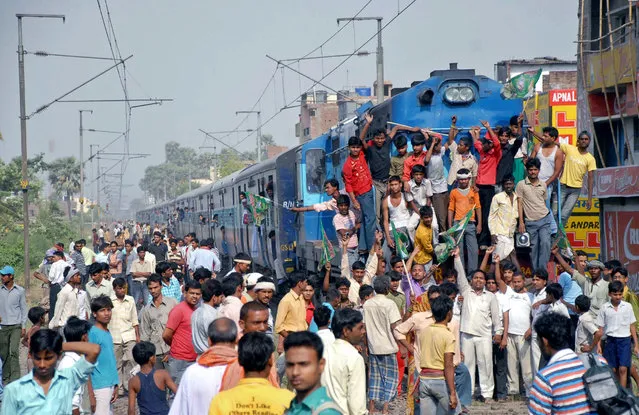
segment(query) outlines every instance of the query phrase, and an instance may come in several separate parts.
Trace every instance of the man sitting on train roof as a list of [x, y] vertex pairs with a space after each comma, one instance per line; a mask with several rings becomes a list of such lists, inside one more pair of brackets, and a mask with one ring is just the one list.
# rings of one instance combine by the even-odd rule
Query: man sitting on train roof
[[252, 261], [250, 256], [245, 253], [241, 252], [234, 256], [233, 260], [234, 264], [233, 268], [225, 275], [225, 277], [233, 273], [239, 273], [243, 275], [249, 272]]

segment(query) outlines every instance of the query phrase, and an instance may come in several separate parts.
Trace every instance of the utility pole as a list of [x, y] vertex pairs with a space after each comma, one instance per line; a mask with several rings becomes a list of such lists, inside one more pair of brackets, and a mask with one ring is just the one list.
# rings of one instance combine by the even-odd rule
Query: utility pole
[[27, 131], [26, 126], [27, 117], [26, 113], [25, 82], [24, 55], [25, 53], [23, 45], [22, 22], [22, 18], [47, 18], [62, 19], [64, 24], [65, 19], [65, 15], [41, 14], [16, 14], [18, 21], [18, 48], [19, 82], [20, 114], [21, 138], [21, 167], [22, 179], [20, 183], [23, 195], [23, 230], [25, 287], [28, 292], [30, 289], [30, 268], [29, 245], [29, 199], [28, 190], [29, 186], [28, 173]]
[[262, 147], [261, 124], [261, 111], [258, 111], [253, 110], [249, 111], [236, 111], [236, 115], [241, 114], [253, 114], [251, 113], [257, 114], [257, 161], [258, 163], [262, 161]]
[[377, 85], [376, 92], [378, 104], [384, 101], [384, 63], [383, 59], [382, 36], [382, 17], [349, 17], [347, 18], [338, 18], [337, 20], [338, 26], [343, 21], [353, 21], [376, 20], [378, 29], [377, 34], [378, 45], [377, 46], [376, 70], [377, 74]]
[[80, 237], [84, 238], [84, 198], [84, 174], [83, 141], [83, 112], [88, 112], [92, 114], [93, 110], [80, 109], [79, 112], [80, 123], [79, 126], [80, 150], [79, 154], [80, 166], [80, 200], [79, 198], [80, 206], [80, 215], [81, 219], [80, 230]]
[[[92, 177], [94, 172], [93, 167], [93, 147], [99, 147], [99, 145], [97, 144], [90, 144], [90, 156], [89, 160], [91, 161], [91, 171]], [[95, 215], [94, 217], [95, 209], [95, 200], [92, 199], [94, 198], [91, 198], [94, 204], [94, 205], [91, 210], [92, 210], [92, 227], [96, 226], [95, 225]], [[96, 179], [98, 176], [98, 174], [96, 174]]]

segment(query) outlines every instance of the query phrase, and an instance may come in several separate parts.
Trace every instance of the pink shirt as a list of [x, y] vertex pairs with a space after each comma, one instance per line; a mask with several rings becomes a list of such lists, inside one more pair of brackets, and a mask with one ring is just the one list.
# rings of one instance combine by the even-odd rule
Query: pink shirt
[[[337, 231], [341, 230], [354, 229], [357, 222], [357, 218], [355, 213], [350, 209], [347, 216], [341, 214], [337, 212], [333, 219], [333, 223], [336, 230]], [[352, 230], [352, 233], [348, 241], [347, 248], [352, 249], [357, 248], [358, 244], [358, 238], [356, 232]], [[343, 244], [338, 232], [338, 239], [341, 247]]]

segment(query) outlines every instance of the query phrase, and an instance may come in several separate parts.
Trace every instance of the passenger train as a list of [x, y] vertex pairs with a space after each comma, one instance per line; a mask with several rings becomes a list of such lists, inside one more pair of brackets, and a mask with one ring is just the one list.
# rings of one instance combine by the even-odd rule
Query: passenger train
[[[227, 258], [244, 251], [252, 256], [257, 267], [274, 269], [280, 279], [297, 270], [315, 271], [319, 262], [321, 242], [321, 223], [330, 240], [337, 240], [332, 224], [333, 211], [294, 213], [289, 207], [311, 205], [328, 199], [323, 189], [324, 180], [335, 177], [343, 188], [341, 169], [348, 155], [347, 140], [359, 134], [359, 126], [365, 112], [370, 111], [374, 117], [370, 132], [378, 128], [386, 128], [389, 121], [410, 126], [425, 127], [444, 133], [448, 131], [452, 114], [457, 116], [457, 125], [463, 128], [458, 137], [468, 133], [468, 127], [478, 125], [480, 120], [487, 120], [491, 126], [507, 125], [511, 116], [521, 114], [522, 100], [506, 100], [500, 96], [501, 84], [470, 69], [457, 69], [456, 64], [451, 64], [450, 69], [433, 71], [427, 80], [413, 83], [410, 88], [393, 89], [391, 98], [374, 107], [370, 102], [361, 106], [351, 118], [344, 120], [320, 136], [261, 163], [252, 165], [210, 184], [179, 196], [173, 200], [152, 206], [138, 212], [136, 219], [141, 222], [165, 223], [177, 208], [190, 208], [183, 220], [175, 222], [171, 229], [175, 235], [183, 235], [194, 231], [199, 239], [213, 237], [218, 248]], [[260, 194], [273, 200], [272, 208], [262, 226], [256, 227], [250, 221], [240, 198], [242, 192]], [[337, 271], [339, 263], [339, 256], [333, 260]], [[206, 218], [206, 224], [199, 220], [201, 214]]]

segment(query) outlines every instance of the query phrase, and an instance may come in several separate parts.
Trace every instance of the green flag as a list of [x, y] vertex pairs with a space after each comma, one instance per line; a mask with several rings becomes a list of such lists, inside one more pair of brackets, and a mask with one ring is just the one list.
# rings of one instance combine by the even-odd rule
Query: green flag
[[320, 222], [321, 235], [322, 239], [321, 242], [321, 247], [322, 251], [319, 264], [318, 271], [320, 271], [325, 264], [330, 263], [337, 253], [337, 249], [333, 245], [331, 241], [328, 238], [326, 234], [321, 221]]
[[438, 263], [444, 263], [450, 256], [453, 250], [457, 247], [468, 224], [473, 215], [475, 209], [474, 205], [461, 220], [446, 231], [439, 234], [439, 238], [443, 242], [436, 244], [434, 250]]
[[255, 225], [260, 226], [266, 215], [269, 209], [272, 202], [270, 199], [257, 195], [248, 192], [244, 192], [244, 194], [247, 199], [247, 206], [251, 213], [253, 217], [253, 221]]
[[563, 227], [559, 226], [558, 229], [557, 238], [555, 243], [560, 250], [560, 252], [564, 257], [572, 259], [574, 256], [574, 251], [571, 246], [570, 242], [567, 236]]
[[527, 99], [533, 96], [535, 90], [535, 86], [541, 75], [542, 69], [540, 68], [539, 70], [526, 72], [520, 74], [508, 80], [503, 86], [501, 90], [501, 96], [505, 99]]
[[393, 222], [390, 222], [392, 235], [395, 243], [395, 249], [397, 254], [401, 259], [405, 260], [409, 258], [409, 255], [407, 247], [408, 240], [407, 236], [403, 233], [397, 231]]

